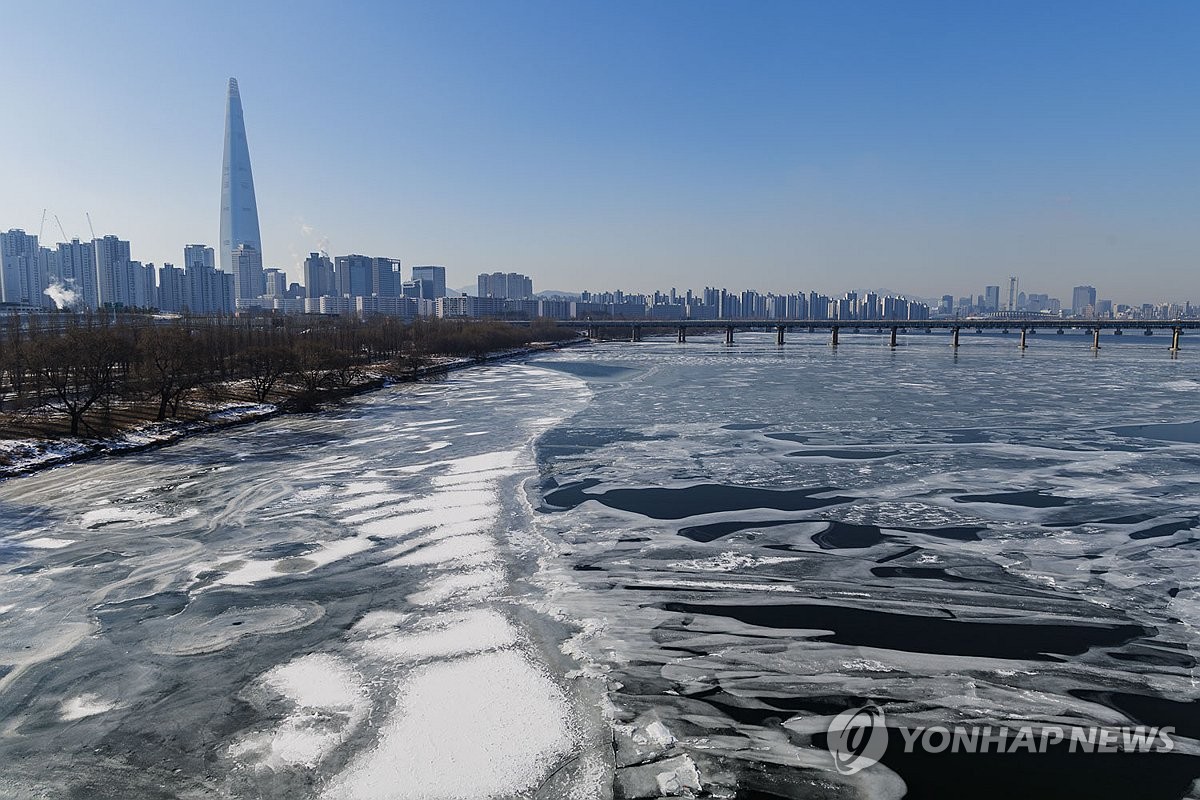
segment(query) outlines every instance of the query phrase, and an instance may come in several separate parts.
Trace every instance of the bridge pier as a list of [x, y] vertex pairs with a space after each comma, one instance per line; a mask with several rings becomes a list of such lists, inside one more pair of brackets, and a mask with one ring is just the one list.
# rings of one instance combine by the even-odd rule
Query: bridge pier
[[1026, 328], [1022, 328], [1020, 332], [1020, 340], [1019, 349], [1023, 350], [1027, 349], [1027, 334], [1028, 332]]
[[960, 332], [960, 328], [956, 326], [952, 328], [952, 342], [951, 344], [952, 348], [957, 349], [959, 346]]
[[1097, 326], [1093, 331], [1093, 339], [1092, 350], [1097, 351], [1101, 349], [1100, 340], [1100, 328]]
[[677, 343], [686, 343], [686, 326], [679, 326], [677, 334]]
[[894, 326], [890, 328], [890, 341], [889, 346], [893, 348], [897, 347], [897, 336], [898, 328]]
[[731, 326], [726, 328], [725, 345], [734, 345], [734, 328]]
[[631, 326], [631, 335], [630, 342], [642, 342], [641, 327], [637, 325], [633, 325], [635, 326]]
[[776, 330], [776, 342], [777, 346], [783, 346], [785, 342], [785, 326], [778, 326]]
[[1171, 346], [1170, 351], [1177, 354], [1181, 349], [1181, 340], [1182, 329], [1178, 327], [1173, 329]]
[[831, 326], [831, 344], [834, 348], [838, 346], [839, 332], [839, 328], [836, 326]]

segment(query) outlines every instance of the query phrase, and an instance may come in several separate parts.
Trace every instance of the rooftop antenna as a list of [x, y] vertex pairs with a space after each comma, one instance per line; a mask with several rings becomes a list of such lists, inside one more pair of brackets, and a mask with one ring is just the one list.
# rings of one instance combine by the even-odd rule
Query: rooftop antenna
[[91, 233], [93, 241], [96, 239], [94, 228], [91, 221], [89, 212], [85, 212], [89, 226], [89, 229]]

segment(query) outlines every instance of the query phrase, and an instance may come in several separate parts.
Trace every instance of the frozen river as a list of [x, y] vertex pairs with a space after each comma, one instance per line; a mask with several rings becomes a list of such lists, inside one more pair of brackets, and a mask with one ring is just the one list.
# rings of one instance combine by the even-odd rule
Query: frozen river
[[[819, 336], [796, 336], [780, 350], [770, 334], [740, 334], [733, 348], [713, 338], [582, 347], [371, 394], [322, 415], [282, 417], [144, 453], [65, 467], [0, 483], [0, 797], [196, 797], [303, 798], [605, 797], [614, 780], [624, 795], [689, 791], [715, 797], [1190, 797], [1200, 770], [1200, 694], [1196, 666], [1200, 617], [1200, 378], [1190, 357], [1168, 359], [1163, 338], [1128, 337], [1093, 357], [1082, 337], [1038, 335], [1023, 356], [1009, 337], [966, 337], [956, 358], [943, 335], [909, 335], [893, 353], [878, 336], [846, 336], [836, 352]], [[906, 754], [891, 746], [880, 763], [853, 776], [837, 774], [822, 735], [831, 716], [870, 702], [885, 710], [889, 725], [1014, 724], [1174, 727], [1172, 753], [957, 755]]]

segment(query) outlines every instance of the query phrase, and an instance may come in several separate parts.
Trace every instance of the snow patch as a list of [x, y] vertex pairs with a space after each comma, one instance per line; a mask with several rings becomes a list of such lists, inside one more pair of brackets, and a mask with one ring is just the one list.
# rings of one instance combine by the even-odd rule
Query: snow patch
[[74, 721], [107, 712], [115, 708], [117, 704], [112, 701], [106, 700], [94, 693], [85, 693], [63, 701], [60, 707], [60, 717], [65, 721]]
[[388, 566], [404, 566], [446, 564], [454, 562], [478, 563], [493, 560], [496, 556], [492, 542], [485, 536], [474, 534], [445, 539], [399, 557], [388, 562]]
[[503, 615], [489, 609], [476, 609], [464, 612], [446, 612], [420, 620], [411, 632], [397, 631], [389, 635], [376, 637], [363, 644], [362, 648], [371, 655], [384, 657], [390, 661], [413, 661], [462, 655], [506, 647], [518, 642], [519, 634]]
[[41, 537], [29, 540], [20, 543], [20, 546], [29, 548], [42, 549], [60, 549], [68, 546], [74, 544], [74, 540], [50, 537]]
[[314, 767], [353, 734], [367, 716], [370, 706], [361, 678], [347, 662], [333, 655], [319, 653], [306, 655], [270, 670], [260, 678], [260, 685], [291, 703], [294, 708], [275, 730], [251, 734], [232, 744], [229, 750], [231, 757], [255, 760], [272, 770], [285, 765]]
[[513, 794], [534, 786], [571, 748], [571, 728], [567, 716], [567, 701], [559, 687], [518, 652], [511, 649], [477, 655], [451, 663], [435, 663], [416, 668], [405, 683], [394, 715], [382, 725], [378, 746], [354, 758], [345, 770], [333, 780], [323, 797], [339, 800], [429, 800], [436, 798], [479, 798]]
[[415, 605], [429, 606], [439, 604], [451, 599], [474, 602], [484, 599], [494, 593], [504, 580], [503, 573], [498, 569], [483, 569], [436, 577], [425, 584], [425, 588], [408, 596], [407, 601]]

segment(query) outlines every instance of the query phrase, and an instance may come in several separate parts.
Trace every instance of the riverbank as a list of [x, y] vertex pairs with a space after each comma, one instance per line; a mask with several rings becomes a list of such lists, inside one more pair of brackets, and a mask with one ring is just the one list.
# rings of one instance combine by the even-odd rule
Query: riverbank
[[103, 437], [39, 437], [0, 439], [0, 480], [98, 457], [125, 454], [166, 446], [196, 435], [211, 433], [288, 413], [319, 413], [322, 407], [358, 395], [398, 384], [427, 380], [454, 371], [576, 345], [589, 340], [579, 339], [562, 342], [535, 343], [525, 347], [496, 351], [477, 358], [444, 358], [403, 373], [367, 370], [362, 381], [350, 386], [321, 390], [316, 397], [302, 404], [291, 398], [275, 403], [245, 403], [231, 402], [215, 404], [196, 418], [149, 423]]

